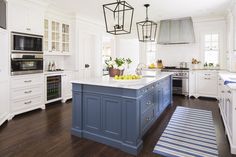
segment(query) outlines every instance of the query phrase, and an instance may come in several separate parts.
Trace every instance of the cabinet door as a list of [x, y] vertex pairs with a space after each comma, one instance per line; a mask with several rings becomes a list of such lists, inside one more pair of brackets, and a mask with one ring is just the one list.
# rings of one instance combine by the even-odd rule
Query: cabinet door
[[8, 80], [9, 70], [10, 72], [9, 65], [9, 51], [8, 47], [9, 49], [8, 43], [9, 39], [8, 41], [8, 35], [7, 31], [4, 30], [0, 28], [0, 51], [1, 55], [0, 60], [0, 81], [3, 81]]
[[0, 80], [0, 103], [1, 101], [0, 106], [0, 126], [7, 118], [7, 117], [9, 110], [9, 82], [7, 81], [1, 82]]
[[70, 26], [68, 24], [64, 24], [63, 22], [62, 27], [62, 53], [69, 53], [70, 49], [69, 47], [70, 45]]
[[29, 31], [27, 27], [28, 23], [28, 7], [27, 7], [23, 5], [17, 4], [19, 3], [14, 3], [9, 1], [8, 6], [8, 14], [9, 26], [9, 30], [19, 32], [27, 32]]
[[101, 97], [97, 95], [89, 94], [84, 94], [83, 98], [84, 110], [83, 108], [84, 114], [83, 112], [84, 116], [83, 115], [84, 124], [83, 122], [85, 130], [96, 133], [99, 133], [101, 130], [101, 108], [102, 110], [101, 101]]
[[32, 5], [27, 4], [27, 5], [22, 4], [19, 2], [12, 2], [8, 1], [10, 2], [8, 6], [9, 28], [12, 32], [13, 31], [32, 34], [43, 35], [43, 20], [44, 12], [41, 8], [40, 6], [32, 4]]
[[159, 91], [158, 87], [159, 89], [159, 84], [156, 84], [154, 91], [154, 100], [155, 110], [156, 116], [157, 118], [160, 114], [159, 98], [159, 94], [158, 89]]
[[105, 135], [112, 138], [116, 139], [120, 139], [121, 138], [122, 128], [122, 101], [120, 98], [114, 97], [108, 97], [104, 96], [102, 99], [102, 125], [103, 125], [102, 129]]
[[226, 112], [225, 110], [226, 114], [226, 118], [227, 124], [229, 131], [231, 137], [232, 135], [232, 129], [233, 125], [232, 127], [233, 123], [232, 125], [233, 117], [233, 109], [234, 111], [233, 106], [231, 91], [229, 88], [226, 88]]
[[164, 109], [163, 96], [163, 88], [160, 87], [158, 91], [158, 98], [159, 102], [158, 105], [159, 103], [159, 107], [160, 115]]
[[218, 91], [217, 78], [216, 74], [202, 73], [198, 73], [197, 76], [197, 93], [201, 96], [202, 94], [202, 96], [206, 95], [217, 97]]
[[45, 48], [43, 48], [45, 52], [48, 52], [49, 50], [49, 24], [50, 24], [48, 19], [44, 19], [44, 43], [43, 47]]
[[191, 96], [195, 94], [196, 92], [196, 73], [194, 71], [190, 71], [189, 74], [189, 95]]
[[60, 44], [61, 44], [60, 41], [61, 40], [60, 37], [61, 39], [60, 32], [60, 23], [56, 21], [51, 21], [51, 50], [54, 52], [60, 52], [61, 49]]
[[233, 41], [233, 51], [236, 51], [236, 27], [235, 29], [236, 23], [236, 9], [234, 9], [234, 15], [231, 15], [230, 18], [230, 25], [231, 23], [230, 29], [231, 29], [229, 33], [232, 33], [233, 38], [232, 36], [233, 39], [230, 41], [232, 43]]
[[31, 8], [29, 9], [28, 10], [28, 24], [27, 28], [31, 34], [43, 35], [44, 33], [43, 34], [44, 26], [43, 28], [44, 21], [43, 23], [44, 17], [43, 10], [35, 8]]
[[65, 72], [65, 74], [63, 76], [63, 99], [66, 99], [64, 100], [72, 98], [72, 84], [71, 82], [73, 78], [73, 76], [72, 72]]

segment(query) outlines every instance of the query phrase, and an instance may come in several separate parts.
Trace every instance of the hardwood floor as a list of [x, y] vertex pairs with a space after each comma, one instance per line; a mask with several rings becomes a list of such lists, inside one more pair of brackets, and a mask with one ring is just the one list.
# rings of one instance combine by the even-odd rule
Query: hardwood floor
[[[41, 109], [17, 116], [13, 120], [6, 123], [0, 127], [0, 157], [55, 157], [108, 157], [130, 157], [132, 156], [111, 147], [88, 140], [75, 137], [70, 135], [71, 121], [71, 103], [69, 102], [65, 104], [57, 103], [47, 105], [47, 109], [43, 111]], [[158, 157], [158, 155], [152, 153], [153, 149], [155, 145], [168, 123], [177, 105], [178, 106], [183, 106], [208, 110], [212, 111], [216, 128], [217, 136], [217, 140], [220, 157], [236, 157], [230, 154], [229, 145], [224, 132], [224, 128], [222, 122], [217, 105], [217, 101], [209, 99], [189, 99], [179, 96], [175, 96], [173, 106], [168, 108], [149, 131], [144, 138], [144, 146], [141, 153], [137, 156], [142, 157]]]

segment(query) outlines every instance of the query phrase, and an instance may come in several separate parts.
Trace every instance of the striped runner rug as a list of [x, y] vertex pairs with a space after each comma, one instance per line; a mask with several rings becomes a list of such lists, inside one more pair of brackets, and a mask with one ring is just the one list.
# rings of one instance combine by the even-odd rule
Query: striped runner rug
[[155, 147], [153, 152], [162, 155], [166, 157], [218, 157], [218, 151], [216, 141], [216, 134], [211, 111], [202, 110], [183, 107], [177, 107], [167, 127], [160, 138]]

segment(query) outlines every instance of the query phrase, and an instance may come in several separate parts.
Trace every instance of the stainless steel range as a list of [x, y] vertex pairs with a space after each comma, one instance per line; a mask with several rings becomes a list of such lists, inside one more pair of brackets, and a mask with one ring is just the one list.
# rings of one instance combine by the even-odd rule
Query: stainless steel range
[[173, 94], [179, 94], [187, 96], [189, 95], [189, 69], [187, 68], [183, 68], [169, 67], [165, 67], [165, 68], [161, 70], [164, 72], [171, 72], [175, 73], [173, 75]]

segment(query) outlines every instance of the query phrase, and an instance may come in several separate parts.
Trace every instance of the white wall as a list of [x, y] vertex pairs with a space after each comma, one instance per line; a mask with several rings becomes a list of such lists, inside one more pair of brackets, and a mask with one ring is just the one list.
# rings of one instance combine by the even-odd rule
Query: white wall
[[203, 34], [209, 32], [216, 32], [220, 33], [221, 38], [220, 39], [220, 54], [221, 52], [220, 58], [220, 62], [221, 68], [225, 68], [226, 64], [226, 54], [225, 56], [226, 50], [226, 24], [225, 19], [209, 19], [205, 20], [199, 19], [195, 19], [194, 22], [194, 27], [196, 39], [196, 43], [192, 44], [176, 45], [158, 45], [157, 52], [158, 59], [162, 59], [165, 66], [171, 65], [172, 66], [179, 66], [179, 62], [185, 61], [186, 62], [191, 62], [191, 58], [196, 58], [202, 61], [203, 61], [204, 57], [203, 54]]
[[131, 39], [133, 38], [127, 39], [119, 38], [117, 39], [116, 40], [116, 56], [119, 57], [125, 58], [129, 58], [133, 61], [132, 62], [129, 69], [131, 73], [135, 73], [135, 70], [137, 66], [139, 63], [139, 41], [136, 39]]

